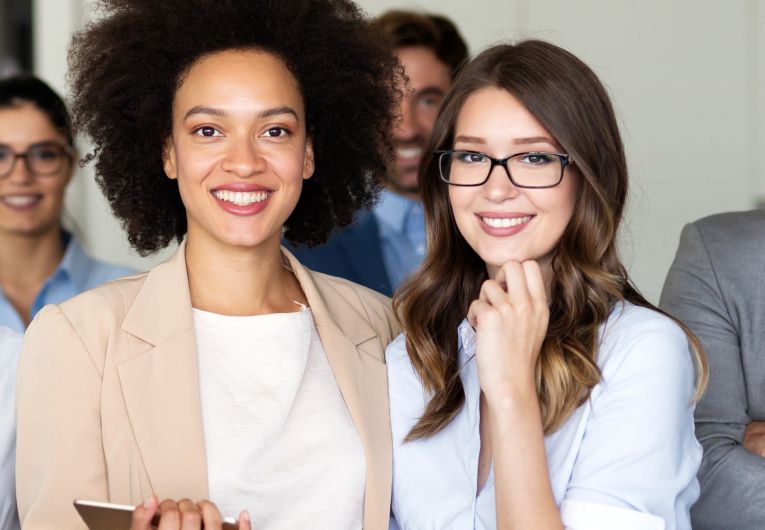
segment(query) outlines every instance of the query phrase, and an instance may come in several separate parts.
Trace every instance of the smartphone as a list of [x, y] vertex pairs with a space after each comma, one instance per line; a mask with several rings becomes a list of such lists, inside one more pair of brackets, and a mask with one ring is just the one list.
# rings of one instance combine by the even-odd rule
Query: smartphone
[[[76, 499], [74, 505], [80, 516], [85, 522], [90, 530], [130, 530], [132, 514], [135, 508], [134, 506]], [[238, 530], [238, 521], [230, 517], [223, 518], [222, 530]], [[159, 516], [157, 513], [152, 521], [152, 526], [157, 527], [159, 523]]]

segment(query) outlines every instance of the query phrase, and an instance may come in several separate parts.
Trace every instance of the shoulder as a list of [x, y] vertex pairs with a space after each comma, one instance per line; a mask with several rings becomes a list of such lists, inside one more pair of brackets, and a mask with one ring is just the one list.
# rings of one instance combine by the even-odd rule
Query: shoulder
[[386, 346], [401, 330], [392, 307], [392, 303], [390, 298], [378, 292], [343, 278], [322, 273], [307, 269], [315, 284], [326, 300], [334, 300], [341, 299], [344, 304], [348, 304], [358, 313], [368, 321], [370, 325], [379, 332]]
[[693, 379], [693, 362], [686, 334], [674, 320], [653, 309], [637, 306], [627, 302], [623, 302], [616, 305], [608, 319], [601, 329], [601, 338], [598, 355], [598, 364], [602, 371], [604, 380], [616, 377], [628, 377], [649, 372], [663, 372], [674, 378]]
[[120, 329], [127, 313], [145, 280], [148, 273], [143, 273], [111, 281], [84, 292], [60, 304], [46, 306], [37, 314], [27, 330], [26, 341], [28, 345], [46, 344], [51, 337], [64, 341], [73, 341], [80, 344], [92, 353], [102, 350], [94, 345], [104, 345], [116, 331]]
[[[96, 314], [107, 313], [124, 315], [137, 295], [146, 278], [149, 273], [139, 273], [109, 281], [86, 291], [58, 305], [62, 313], [75, 320], [86, 316], [91, 323]], [[99, 308], [98, 312], [93, 311], [95, 307]]]
[[704, 243], [707, 250], [712, 250], [751, 249], [759, 251], [765, 248], [765, 208], [745, 211], [720, 213], [700, 219], [687, 226], [684, 230], [684, 236], [688, 237], [694, 232]]

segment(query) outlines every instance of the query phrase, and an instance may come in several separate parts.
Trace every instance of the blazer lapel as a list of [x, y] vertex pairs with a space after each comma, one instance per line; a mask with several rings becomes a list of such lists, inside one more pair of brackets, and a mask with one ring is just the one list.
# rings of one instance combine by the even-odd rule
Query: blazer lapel
[[156, 267], [148, 274], [123, 323], [122, 329], [130, 335], [130, 358], [118, 364], [118, 372], [128, 414], [149, 481], [155, 493], [160, 497], [202, 499], [208, 498], [207, 467], [202, 420], [197, 355], [185, 258], [185, 243], [182, 243], [176, 253], [166, 262]]
[[387, 529], [390, 510], [390, 496], [392, 477], [392, 452], [388, 400], [387, 377], [383, 347], [376, 331], [368, 322], [357, 294], [351, 301], [347, 294], [337, 291], [332, 284], [306, 269], [287, 251], [283, 249], [311, 307], [314, 320], [330, 365], [365, 450], [366, 470], [364, 525], [365, 530]]

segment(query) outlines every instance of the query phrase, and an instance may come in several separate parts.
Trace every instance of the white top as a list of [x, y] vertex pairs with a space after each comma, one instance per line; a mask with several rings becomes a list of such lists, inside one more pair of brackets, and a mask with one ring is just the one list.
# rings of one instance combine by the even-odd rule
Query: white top
[[[703, 453], [695, 438], [693, 418], [694, 368], [686, 336], [674, 322], [655, 311], [620, 303], [601, 330], [601, 342], [597, 361], [604, 379], [594, 387], [590, 399], [573, 413], [558, 430], [544, 439], [553, 493], [565, 527], [572, 530], [661, 530], [690, 530], [689, 510], [700, 494], [696, 475]], [[478, 460], [480, 451], [479, 410], [480, 389], [475, 358], [475, 332], [464, 320], [458, 331], [461, 376], [467, 400], [453, 421], [442, 431], [429, 438], [405, 444], [401, 442], [423, 412], [427, 398], [406, 354], [404, 336], [399, 336], [387, 349], [394, 463], [392, 510], [400, 530], [471, 529], [496, 529], [494, 471], [476, 498]]]
[[198, 352], [202, 411], [205, 436], [210, 500], [217, 504], [223, 516], [237, 517], [242, 509], [248, 509], [255, 529], [264, 530], [306, 528], [339, 530], [362, 528], [366, 466], [363, 447], [327, 359], [310, 311], [303, 306], [300, 312], [240, 317], [219, 315], [194, 309], [193, 313]]
[[15, 493], [15, 448], [16, 432], [15, 409], [15, 390], [16, 370], [18, 359], [22, 346], [22, 336], [8, 328], [0, 326], [0, 530], [17, 530], [19, 527]]

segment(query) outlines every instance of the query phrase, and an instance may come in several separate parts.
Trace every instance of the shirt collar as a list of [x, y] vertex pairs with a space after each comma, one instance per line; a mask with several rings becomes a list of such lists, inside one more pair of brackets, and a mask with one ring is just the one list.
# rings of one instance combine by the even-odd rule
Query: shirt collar
[[408, 198], [384, 188], [380, 195], [380, 200], [374, 210], [375, 214], [379, 220], [399, 232], [404, 232], [407, 219], [414, 208], [421, 208], [421, 203], [416, 200]]
[[468, 362], [475, 353], [476, 333], [465, 317], [458, 327], [458, 341], [459, 361], [461, 367]]
[[90, 260], [77, 240], [68, 232], [64, 232], [62, 237], [65, 247], [65, 251], [61, 261], [54, 275], [55, 276], [62, 274], [66, 276], [78, 289], [83, 290], [86, 288], [90, 268], [89, 264]]

